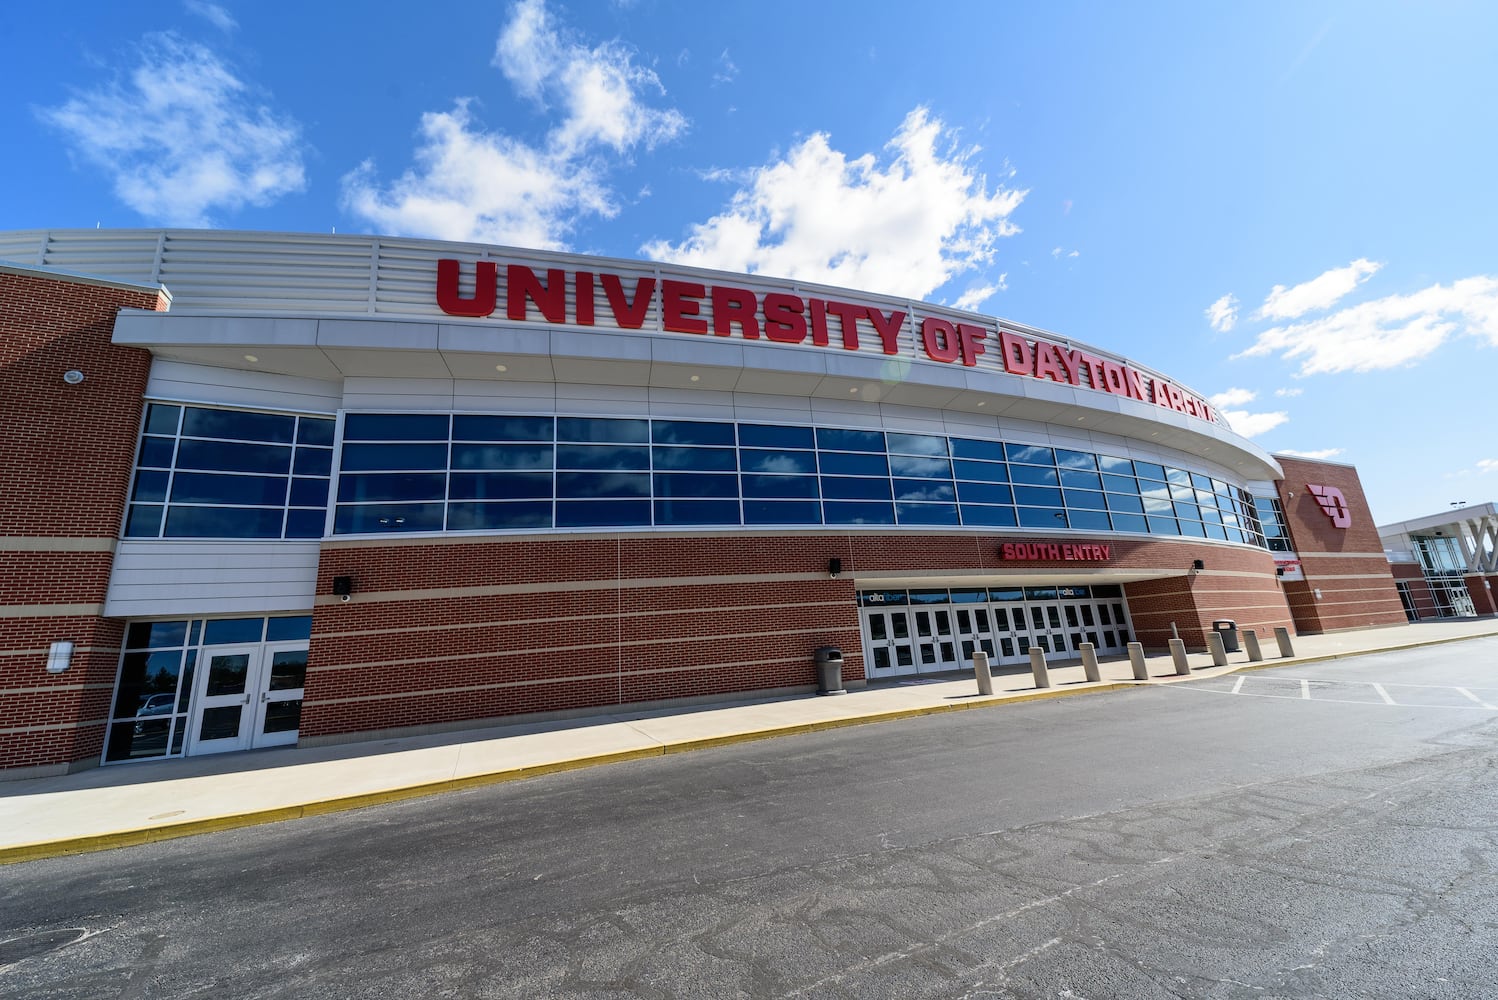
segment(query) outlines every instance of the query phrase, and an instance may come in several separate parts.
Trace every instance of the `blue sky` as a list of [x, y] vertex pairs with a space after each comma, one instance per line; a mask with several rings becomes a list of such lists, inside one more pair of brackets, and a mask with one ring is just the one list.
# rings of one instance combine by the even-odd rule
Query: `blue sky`
[[962, 306], [1072, 336], [1155, 367], [1215, 400], [1235, 428], [1266, 448], [1356, 463], [1380, 523], [1498, 497], [1498, 377], [1498, 3], [1258, 3], [668, 3], [655, 0], [496, 3], [85, 3], [10, 5], [0, 11], [0, 117], [10, 154], [0, 160], [0, 228], [182, 226], [405, 234], [660, 259], [801, 278]]

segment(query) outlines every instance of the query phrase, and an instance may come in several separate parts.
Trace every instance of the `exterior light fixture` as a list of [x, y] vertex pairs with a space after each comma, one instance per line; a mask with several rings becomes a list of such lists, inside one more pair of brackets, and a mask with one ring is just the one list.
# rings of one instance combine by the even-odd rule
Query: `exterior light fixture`
[[351, 595], [353, 590], [353, 577], [346, 575], [342, 575], [333, 577], [332, 586], [332, 592], [335, 596], [339, 597], [342, 602], [347, 602], [351, 599]]
[[1201, 571], [1205, 569], [1204, 560], [1200, 559], [1193, 560], [1192, 569], [1196, 571]]
[[73, 641], [61, 640], [52, 642], [49, 649], [46, 664], [46, 669], [49, 674], [60, 674], [69, 669], [74, 646]]
[[495, 364], [495, 370], [502, 373], [508, 371], [508, 366], [504, 364]]
[[254, 363], [259, 361], [259, 357], [253, 354], [244, 354], [243, 356], [244, 360]]
[[69, 385], [77, 385], [82, 383], [85, 377], [82, 371], [76, 369], [72, 369], [65, 372], [62, 377], [64, 382]]
[[840, 577], [843, 568], [841, 558], [834, 557], [829, 559], [828, 564], [828, 571], [829, 577], [835, 579]]

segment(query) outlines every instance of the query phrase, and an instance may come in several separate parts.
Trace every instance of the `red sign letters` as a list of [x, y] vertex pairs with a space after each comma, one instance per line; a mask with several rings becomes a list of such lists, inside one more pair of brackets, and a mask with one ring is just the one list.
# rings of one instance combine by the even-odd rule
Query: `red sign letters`
[[1109, 561], [1111, 557], [1111, 545], [1092, 543], [1002, 543], [999, 548], [1001, 558], [1005, 560], [1026, 561]]

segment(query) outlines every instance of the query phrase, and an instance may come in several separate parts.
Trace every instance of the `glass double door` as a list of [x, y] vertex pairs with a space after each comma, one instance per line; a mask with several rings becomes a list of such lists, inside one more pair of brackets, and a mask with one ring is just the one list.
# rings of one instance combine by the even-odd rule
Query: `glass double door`
[[204, 651], [206, 662], [198, 673], [185, 751], [189, 756], [291, 744], [297, 741], [307, 663], [308, 646], [304, 641], [207, 647]]
[[991, 665], [1027, 664], [1031, 648], [1041, 648], [1049, 660], [1079, 657], [1082, 642], [1092, 642], [1098, 653], [1122, 653], [1130, 637], [1123, 603], [1088, 599], [865, 608], [862, 613], [866, 671], [870, 679], [968, 669], [976, 649], [987, 651]]

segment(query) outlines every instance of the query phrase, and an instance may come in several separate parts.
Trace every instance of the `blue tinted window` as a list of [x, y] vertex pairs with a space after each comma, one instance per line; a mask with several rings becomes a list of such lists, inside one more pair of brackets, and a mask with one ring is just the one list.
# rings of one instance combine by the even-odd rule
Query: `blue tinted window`
[[814, 453], [790, 451], [744, 450], [740, 454], [741, 469], [745, 472], [787, 474], [813, 474], [816, 470], [816, 461]]
[[744, 523], [753, 525], [780, 524], [808, 525], [821, 523], [820, 503], [813, 501], [786, 501], [752, 500], [746, 499], [743, 503]]
[[1131, 460], [1104, 456], [1098, 456], [1099, 466], [1102, 472], [1118, 475], [1132, 475], [1134, 471], [1134, 464]]
[[345, 444], [342, 450], [341, 468], [344, 472], [409, 469], [413, 470], [428, 469], [441, 470], [447, 467], [447, 446], [443, 444], [397, 444]]
[[1107, 509], [1103, 492], [1072, 490], [1068, 489], [1063, 491], [1066, 507], [1071, 508], [1098, 510]]
[[810, 449], [814, 447], [814, 435], [810, 427], [772, 425], [740, 424], [739, 429], [739, 442], [741, 447], [770, 448]]
[[814, 477], [789, 476], [745, 475], [741, 477], [744, 497], [816, 498], [819, 494], [817, 481]]
[[285, 475], [289, 472], [292, 449], [286, 446], [183, 440], [180, 445], [177, 458], [177, 468], [237, 472], [254, 472]]
[[556, 507], [556, 526], [561, 527], [646, 526], [650, 524], [651, 516], [650, 502], [646, 500], [626, 501], [559, 501]]
[[839, 501], [828, 501], [823, 504], [825, 524], [894, 524], [893, 504], [889, 503], [863, 503]]
[[1096, 457], [1090, 453], [1060, 449], [1055, 450], [1056, 464], [1063, 468], [1093, 471], [1097, 469]]
[[452, 469], [533, 470], [550, 470], [555, 459], [554, 446], [550, 444], [539, 445], [529, 444], [456, 444], [452, 445]]
[[1009, 504], [1013, 502], [1013, 497], [1010, 486], [1003, 484], [998, 484], [959, 482], [957, 486], [958, 497], [965, 503], [992, 503]]
[[210, 619], [205, 622], [203, 640], [206, 645], [260, 642], [264, 629], [264, 619], [257, 617], [238, 619]]
[[955, 438], [951, 442], [953, 457], [997, 461], [1003, 461], [1005, 457], [1004, 445], [1000, 442]]
[[1166, 467], [1165, 472], [1165, 477], [1168, 482], [1174, 485], [1190, 488], [1191, 484], [1190, 474], [1184, 470]]
[[165, 501], [169, 474], [165, 471], [142, 470], [137, 473], [134, 487], [130, 498], [135, 501], [149, 501], [160, 502]]
[[270, 642], [309, 639], [311, 634], [312, 616], [296, 616], [294, 617], [272, 617], [267, 620], [266, 640]]
[[449, 434], [449, 417], [445, 414], [390, 414], [350, 413], [345, 416], [344, 439], [362, 441], [447, 441]]
[[652, 439], [656, 444], [697, 445], [722, 445], [731, 446], [735, 444], [734, 425], [730, 423], [656, 420], [652, 424]]
[[126, 649], [168, 648], [184, 645], [187, 629], [187, 621], [160, 621], [158, 622], [134, 622], [127, 627]]
[[281, 506], [286, 503], [287, 479], [280, 477], [221, 475], [200, 473], [178, 472], [172, 482], [171, 501], [175, 503], [241, 504], [248, 505]]
[[1057, 471], [1052, 468], [1036, 466], [1017, 466], [1010, 466], [1011, 480], [1016, 484], [1044, 486], [1056, 486], [1059, 481]]
[[168, 510], [164, 533], [165, 537], [240, 538], [278, 538], [282, 535], [283, 509], [217, 507], [172, 507]]
[[332, 450], [328, 449], [300, 447], [296, 449], [293, 468], [294, 474], [308, 476], [329, 476], [331, 471]]
[[430, 504], [377, 504], [341, 506], [336, 509], [334, 533], [387, 533], [443, 530], [442, 503]]
[[649, 443], [649, 428], [647, 420], [599, 418], [557, 417], [557, 440], [568, 442], [631, 443]]
[[656, 500], [654, 507], [656, 524], [735, 525], [740, 523], [739, 505], [737, 501], [707, 500]]
[[1173, 506], [1175, 515], [1180, 518], [1199, 519], [1200, 515], [1199, 511], [1194, 503], [1176, 502]]
[[888, 463], [883, 455], [818, 452], [818, 459], [820, 470], [823, 475], [847, 475], [888, 476]]
[[289, 538], [321, 538], [324, 531], [326, 515], [325, 507], [318, 509], [292, 509], [287, 512], [285, 535]]
[[1052, 449], [1043, 447], [1006, 444], [1005, 451], [1007, 459], [1012, 462], [1047, 465], [1055, 465], [1055, 456]]
[[1105, 495], [1109, 511], [1132, 513], [1143, 513], [1143, 501], [1135, 496], [1109, 493]]
[[1015, 502], [1020, 505], [1043, 506], [1051, 506], [1058, 507], [1062, 506], [1062, 495], [1060, 490], [1052, 488], [1020, 485], [1014, 487]]
[[1109, 516], [1105, 512], [1090, 510], [1070, 510], [1068, 515], [1072, 529], [1105, 531], [1110, 530]]
[[290, 443], [294, 440], [295, 418], [287, 415], [186, 407], [181, 432], [183, 436], [281, 443]]
[[473, 415], [453, 415], [453, 441], [540, 441], [549, 442], [553, 439], [554, 427], [553, 417], [505, 416]]
[[1145, 513], [1174, 516], [1174, 505], [1167, 499], [1160, 499], [1156, 497], [1147, 496], [1141, 499]]
[[1019, 526], [1030, 528], [1067, 528], [1068, 524], [1064, 512], [1045, 508], [1022, 507], [1018, 509]]
[[731, 475], [710, 475], [690, 473], [657, 473], [654, 477], [654, 494], [658, 497], [684, 497], [717, 498], [738, 497], [738, 477]]
[[532, 528], [548, 528], [552, 526], [552, 504], [550, 500], [501, 503], [451, 503], [448, 507], [448, 531], [517, 529]]
[[1157, 464], [1135, 461], [1134, 465], [1136, 474], [1139, 478], [1162, 481], [1166, 479], [1164, 467]]
[[952, 477], [951, 461], [943, 458], [924, 458], [900, 456], [891, 456], [889, 460], [891, 472], [897, 476], [948, 479]]
[[1148, 530], [1146, 519], [1142, 516], [1135, 514], [1127, 514], [1115, 513], [1111, 515], [1115, 530], [1143, 533]]
[[297, 440], [299, 444], [328, 446], [333, 444], [335, 422], [331, 419], [326, 419], [307, 417], [300, 417], [297, 432]]
[[905, 503], [897, 502], [895, 506], [897, 521], [902, 524], [945, 525], [955, 525], [959, 523], [956, 503]]
[[971, 526], [1000, 526], [1009, 527], [1016, 526], [1016, 516], [1014, 507], [1000, 506], [987, 506], [962, 504], [960, 508], [963, 524]]
[[158, 505], [143, 505], [137, 504], [130, 507], [124, 533], [126, 537], [158, 537], [164, 508]]
[[950, 501], [957, 497], [952, 483], [926, 480], [895, 479], [894, 484], [895, 499], [911, 501]]
[[162, 404], [150, 404], [147, 409], [147, 416], [144, 429], [146, 433], [176, 436], [182, 407]]
[[1095, 473], [1086, 472], [1063, 468], [1060, 473], [1062, 486], [1079, 489], [1102, 490], [1101, 478]]
[[581, 473], [561, 472], [556, 475], [557, 497], [562, 498], [644, 497], [650, 494], [650, 474], [624, 473]]
[[557, 468], [562, 469], [642, 470], [649, 469], [650, 453], [649, 447], [624, 447], [613, 445], [575, 444], [557, 445]]
[[1150, 534], [1158, 534], [1177, 535], [1181, 533], [1174, 517], [1147, 516], [1147, 521]]
[[514, 473], [492, 472], [488, 473], [451, 473], [449, 484], [449, 498], [456, 500], [482, 500], [531, 499], [550, 498], [553, 492], [552, 473]]
[[171, 468], [176, 445], [175, 439], [152, 437], [144, 437], [142, 443], [138, 465], [142, 467], [148, 467]]
[[1009, 473], [1008, 466], [1002, 463], [957, 460], [953, 462], [956, 479], [989, 482], [1004, 483], [1009, 481]]
[[816, 439], [818, 448], [826, 450], [873, 452], [883, 453], [885, 449], [885, 440], [883, 432], [854, 430], [831, 428], [816, 428]]
[[949, 452], [946, 438], [934, 435], [920, 435], [887, 433], [888, 451], [893, 454], [946, 457]]
[[444, 496], [446, 485], [446, 475], [439, 473], [403, 473], [397, 474], [344, 475], [339, 479], [338, 498], [340, 502], [380, 501], [442, 500]]
[[823, 476], [821, 481], [823, 498], [828, 499], [891, 499], [891, 485], [889, 479], [873, 479], [834, 477]]
[[1103, 488], [1111, 492], [1129, 493], [1136, 494], [1140, 491], [1137, 481], [1131, 477], [1105, 474], [1102, 477]]
[[653, 466], [655, 470], [720, 471], [732, 472], [737, 470], [737, 457], [735, 451], [726, 448], [670, 447], [656, 446], [653, 450]]

